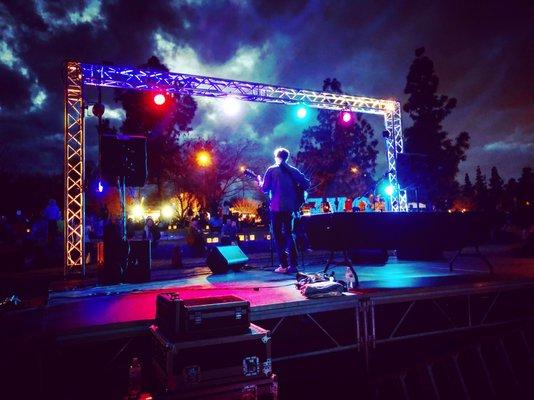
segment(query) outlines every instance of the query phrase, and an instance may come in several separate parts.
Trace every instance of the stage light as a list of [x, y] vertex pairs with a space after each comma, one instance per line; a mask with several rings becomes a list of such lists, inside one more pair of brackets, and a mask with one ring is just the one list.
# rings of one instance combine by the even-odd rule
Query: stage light
[[245, 172], [246, 168], [246, 166], [242, 165], [239, 167], [240, 172]]
[[350, 168], [350, 170], [353, 174], [357, 174], [359, 172], [358, 167], [354, 166]]
[[207, 167], [211, 165], [212, 163], [212, 159], [211, 155], [208, 151], [204, 150], [200, 150], [196, 155], [196, 160], [197, 164], [201, 167]]
[[167, 204], [161, 208], [161, 216], [165, 219], [171, 219], [174, 215], [174, 211], [173, 207]]
[[104, 189], [104, 187], [101, 181], [99, 181], [97, 187], [97, 191], [100, 193], [102, 193]]
[[222, 102], [222, 109], [224, 113], [228, 116], [233, 117], [239, 114], [241, 106], [240, 101], [236, 98], [231, 96], [227, 96]]
[[132, 207], [131, 211], [131, 215], [133, 219], [140, 220], [144, 218], [145, 211], [143, 205], [141, 204], [136, 204]]
[[351, 113], [347, 111], [343, 111], [341, 114], [341, 119], [343, 123], [347, 124], [351, 122], [353, 117]]
[[394, 190], [395, 190], [393, 185], [389, 185], [385, 187], [385, 192], [388, 196], [392, 196], [394, 192]]
[[297, 117], [300, 119], [304, 119], [307, 115], [308, 112], [306, 108], [304, 107], [299, 107], [296, 113]]
[[156, 94], [153, 98], [154, 103], [159, 106], [164, 105], [166, 101], [166, 96], [160, 93], [158, 94]]
[[391, 112], [395, 111], [396, 107], [396, 102], [392, 101], [390, 101], [386, 103], [385, 108], [386, 110]]

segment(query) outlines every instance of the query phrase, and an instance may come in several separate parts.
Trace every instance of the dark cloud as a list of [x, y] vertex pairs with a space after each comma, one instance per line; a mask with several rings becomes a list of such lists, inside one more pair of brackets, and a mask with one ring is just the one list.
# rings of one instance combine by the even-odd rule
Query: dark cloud
[[0, 65], [0, 106], [8, 112], [12, 112], [23, 109], [28, 109], [31, 103], [30, 94], [30, 84], [27, 79], [17, 72]]
[[[532, 54], [534, 11], [532, 2], [486, 2], [483, 7], [475, 2], [458, 1], [412, 2], [330, 0], [320, 1], [253, 0], [249, 2], [140, 0], [36, 2], [9, 0], [0, 4], [0, 25], [6, 33], [5, 42], [16, 58], [8, 64], [0, 62], [0, 124], [1, 142], [13, 147], [21, 168], [46, 168], [59, 170], [62, 149], [63, 95], [61, 64], [66, 58], [94, 62], [111, 61], [119, 65], [139, 65], [155, 52], [154, 34], [158, 33], [176, 46], [190, 48], [202, 64], [215, 67], [231, 62], [241, 48], [262, 48], [261, 56], [254, 79], [296, 87], [320, 88], [323, 78], [336, 76], [347, 92], [382, 97], [406, 98], [403, 92], [406, 74], [415, 48], [425, 46], [436, 67], [442, 93], [458, 98], [458, 106], [446, 121], [445, 127], [453, 135], [465, 130], [472, 135], [472, 147], [462, 168], [471, 171], [475, 165], [496, 163], [504, 176], [517, 175], [524, 164], [533, 162], [522, 144], [533, 142], [533, 59]], [[269, 130], [287, 117], [284, 111], [277, 109], [273, 112], [259, 113], [245, 121], [258, 132]], [[31, 102], [38, 88], [46, 93], [46, 100], [38, 108]], [[99, 5], [101, 10], [89, 17], [84, 12]], [[174, 64], [187, 66], [192, 60], [184, 59]], [[380, 119], [369, 117], [378, 131]], [[94, 130], [94, 121], [88, 120], [88, 128]], [[94, 89], [87, 89], [87, 96], [94, 96]], [[411, 121], [406, 117], [403, 122], [408, 127]], [[269, 57], [275, 60], [268, 68]], [[22, 73], [22, 67], [27, 69], [26, 77]]]

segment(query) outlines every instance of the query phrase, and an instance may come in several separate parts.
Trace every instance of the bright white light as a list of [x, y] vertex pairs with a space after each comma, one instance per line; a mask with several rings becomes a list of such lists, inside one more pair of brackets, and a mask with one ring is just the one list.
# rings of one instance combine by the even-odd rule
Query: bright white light
[[97, 187], [98, 192], [102, 193], [104, 188], [103, 189], [103, 185], [101, 181], [99, 181], [98, 184], [98, 189]]
[[351, 121], [352, 117], [352, 115], [348, 112], [343, 112], [342, 117], [343, 122], [347, 123]]
[[305, 118], [307, 114], [307, 109], [304, 107], [300, 107], [297, 111], [297, 117], [301, 119]]
[[387, 187], [386, 185], [385, 192], [388, 196], [392, 196], [394, 192], [394, 188], [393, 185], [388, 185]]
[[228, 116], [233, 117], [239, 114], [241, 107], [240, 101], [236, 98], [231, 96], [227, 96], [222, 102], [222, 109], [224, 113]]
[[156, 94], [153, 99], [153, 100], [156, 105], [162, 105], [166, 102], [166, 98], [165, 97], [163, 94]]
[[132, 208], [130, 213], [132, 218], [138, 220], [143, 219], [144, 217], [145, 212], [144, 208], [142, 204], [135, 204]]
[[171, 219], [174, 215], [174, 211], [173, 207], [167, 204], [168, 205], [164, 205], [161, 209], [161, 216], [165, 219]]

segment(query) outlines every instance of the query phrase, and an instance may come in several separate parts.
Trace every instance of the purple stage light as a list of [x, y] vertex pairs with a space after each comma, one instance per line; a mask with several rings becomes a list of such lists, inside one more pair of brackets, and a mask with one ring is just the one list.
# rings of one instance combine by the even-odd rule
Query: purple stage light
[[342, 113], [342, 120], [344, 123], [348, 123], [352, 120], [352, 116], [350, 112], [346, 111], [345, 111], [343, 112]]

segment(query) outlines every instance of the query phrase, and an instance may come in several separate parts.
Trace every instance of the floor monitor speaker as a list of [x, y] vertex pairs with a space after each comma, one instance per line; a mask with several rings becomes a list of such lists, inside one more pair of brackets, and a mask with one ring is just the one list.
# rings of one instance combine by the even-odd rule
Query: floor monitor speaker
[[247, 263], [249, 259], [237, 245], [230, 245], [228, 246], [222, 246], [214, 247], [209, 250], [206, 262], [211, 271], [216, 274], [220, 274], [228, 272], [231, 269], [238, 270]]

